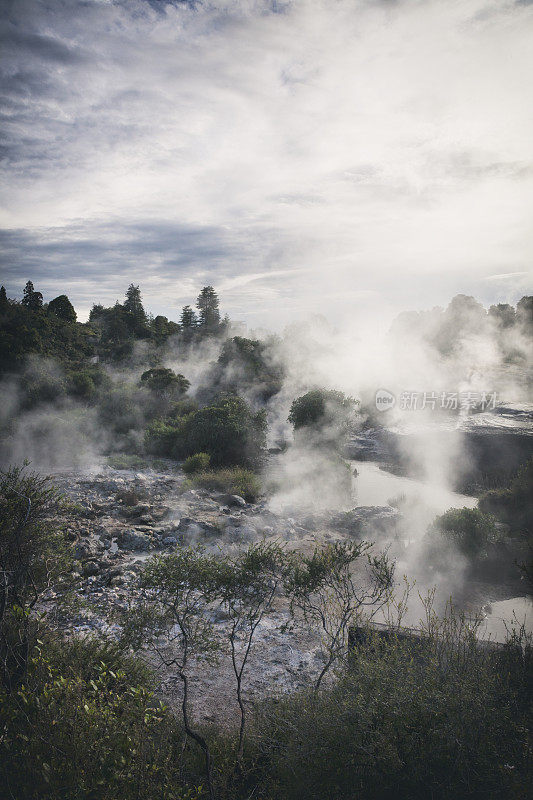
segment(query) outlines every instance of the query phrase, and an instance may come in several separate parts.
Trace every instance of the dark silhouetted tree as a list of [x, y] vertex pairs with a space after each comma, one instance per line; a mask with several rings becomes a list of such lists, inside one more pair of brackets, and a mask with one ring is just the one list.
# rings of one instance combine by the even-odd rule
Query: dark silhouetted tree
[[197, 307], [199, 311], [199, 322], [202, 327], [212, 329], [220, 324], [220, 319], [219, 302], [217, 294], [212, 286], [206, 286], [201, 291], [197, 299]]
[[195, 312], [190, 305], [187, 305], [183, 308], [180, 320], [181, 327], [184, 332], [189, 332], [196, 328], [198, 324], [197, 316]]
[[123, 305], [125, 311], [132, 315], [136, 326], [146, 324], [147, 318], [142, 302], [141, 294], [139, 286], [135, 286], [134, 284], [130, 284], [126, 293], [126, 299]]
[[185, 395], [190, 386], [190, 382], [181, 374], [177, 374], [168, 368], [159, 367], [146, 370], [141, 377], [141, 382], [157, 394], [165, 397]]
[[8, 300], [5, 287], [2, 285], [0, 288], [0, 311], [8, 306]]
[[28, 281], [25, 286], [23, 293], [22, 305], [26, 306], [30, 310], [34, 311], [42, 308], [43, 302], [43, 297], [41, 293], [34, 290], [34, 286], [32, 282]]
[[67, 296], [63, 294], [53, 299], [48, 306], [48, 311], [60, 318], [69, 322], [75, 322], [77, 318], [75, 310]]

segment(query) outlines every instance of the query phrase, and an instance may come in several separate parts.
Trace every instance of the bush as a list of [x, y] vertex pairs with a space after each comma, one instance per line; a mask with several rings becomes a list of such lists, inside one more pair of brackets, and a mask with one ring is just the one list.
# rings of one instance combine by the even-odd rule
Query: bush
[[461, 509], [450, 509], [434, 521], [428, 532], [430, 537], [437, 535], [442, 537], [458, 547], [462, 554], [468, 557], [475, 557], [485, 553], [488, 546], [494, 543], [500, 538], [495, 519], [492, 515], [484, 513], [477, 508], [471, 509], [465, 507]]
[[527, 756], [527, 712], [531, 689], [526, 687], [531, 678], [531, 645], [509, 649], [509, 664], [505, 654], [492, 656], [474, 644], [470, 636], [460, 632], [444, 648], [436, 637], [424, 639], [424, 655], [413, 657], [413, 645], [396, 636], [378, 645], [373, 637], [354, 652], [349, 669], [340, 680], [317, 695], [307, 691], [265, 703], [257, 710], [255, 725], [247, 743], [249, 762], [258, 796], [281, 800], [352, 800], [357, 797], [372, 800], [475, 798], [519, 799], [528, 796], [532, 771]]
[[530, 459], [519, 471], [507, 489], [496, 490], [487, 492], [481, 496], [479, 503], [480, 510], [486, 513], [492, 514], [510, 527], [511, 531], [524, 537], [533, 537], [533, 459]]
[[243, 399], [236, 396], [223, 396], [211, 406], [204, 407], [184, 419], [175, 442], [175, 457], [185, 457], [200, 452], [209, 453], [213, 466], [239, 466], [255, 468], [262, 462], [266, 440], [266, 417], [263, 411], [254, 414]]
[[210, 456], [206, 453], [197, 453], [187, 458], [183, 464], [183, 470], [185, 474], [189, 475], [208, 470], [210, 463]]
[[144, 443], [146, 451], [152, 455], [165, 456], [171, 456], [174, 454], [177, 438], [182, 428], [181, 420], [156, 419], [150, 423], [145, 432], [144, 437]]
[[3, 733], [0, 743], [0, 779], [9, 796], [31, 800], [55, 800], [59, 798], [113, 800], [156, 798], [163, 800], [194, 800], [200, 797], [200, 790], [186, 787], [183, 775], [182, 736], [180, 728], [164, 706], [152, 696], [149, 679], [139, 663], [122, 654], [118, 646], [95, 640], [66, 642], [49, 638], [33, 652], [27, 680], [16, 693], [9, 696], [0, 692], [0, 721]]
[[32, 641], [36, 634], [36, 621], [31, 613], [45, 591], [54, 586], [68, 569], [71, 561], [64, 531], [50, 520], [61, 510], [62, 503], [60, 497], [48, 479], [29, 471], [24, 467], [14, 467], [0, 473], [0, 574], [2, 578], [0, 585], [0, 683], [9, 691], [24, 678]]
[[185, 394], [188, 390], [190, 386], [190, 382], [183, 375], [174, 373], [170, 368], [157, 367], [145, 371], [141, 376], [141, 383], [145, 385], [157, 394], [165, 397], [180, 396]]
[[137, 470], [146, 468], [148, 465], [147, 459], [134, 454], [120, 454], [107, 457], [107, 463], [112, 469], [121, 470]]
[[241, 468], [227, 468], [202, 472], [194, 475], [191, 482], [198, 487], [238, 495], [242, 497], [248, 502], [255, 502], [261, 493], [261, 484], [259, 478], [254, 473], [249, 470]]
[[346, 432], [352, 421], [357, 403], [353, 398], [345, 396], [341, 391], [318, 389], [310, 391], [294, 400], [287, 420], [292, 423], [295, 431], [305, 430], [315, 436], [319, 436], [321, 440], [327, 440], [334, 442]]

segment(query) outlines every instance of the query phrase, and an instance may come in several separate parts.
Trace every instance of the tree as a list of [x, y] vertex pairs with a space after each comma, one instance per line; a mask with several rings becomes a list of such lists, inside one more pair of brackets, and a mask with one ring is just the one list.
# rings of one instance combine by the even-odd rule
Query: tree
[[133, 320], [135, 329], [141, 328], [142, 326], [146, 325], [147, 317], [142, 302], [140, 289], [138, 285], [130, 284], [126, 293], [126, 298], [123, 306], [125, 311], [130, 314]]
[[478, 508], [471, 509], [463, 506], [463, 509], [451, 508], [442, 515], [436, 518], [428, 530], [429, 543], [431, 547], [431, 538], [437, 543], [439, 537], [458, 547], [462, 554], [471, 558], [486, 554], [487, 547], [497, 541], [500, 535], [496, 525], [496, 521], [493, 515], [489, 513], [485, 513]]
[[197, 307], [199, 311], [199, 323], [203, 328], [210, 329], [216, 328], [220, 322], [219, 302], [217, 294], [212, 286], [206, 286], [201, 291], [197, 299]]
[[0, 288], [0, 310], [2, 310], [8, 306], [8, 300], [5, 287], [2, 285]]
[[[370, 619], [389, 598], [393, 582], [394, 568], [385, 554], [378, 556], [370, 556], [371, 543], [363, 542], [338, 542], [314, 549], [312, 555], [293, 554], [291, 565], [286, 576], [286, 592], [290, 599], [290, 612], [296, 618], [298, 613], [305, 625], [315, 625], [320, 629], [325, 655], [325, 662], [315, 684], [315, 693], [319, 690], [322, 680], [335, 661], [346, 653], [349, 630], [360, 618], [365, 607], [370, 608]], [[360, 576], [356, 579], [353, 572], [354, 564], [366, 555], [368, 572], [364, 579]]]
[[244, 751], [244, 738], [246, 723], [246, 709], [242, 694], [243, 680], [255, 633], [265, 615], [271, 611], [276, 592], [281, 585], [286, 563], [285, 555], [280, 546], [274, 543], [261, 543], [251, 545], [234, 559], [225, 559], [219, 563], [217, 594], [219, 595], [229, 623], [228, 637], [230, 643], [232, 667], [235, 675], [237, 700], [240, 711], [240, 722], [237, 752], [237, 762], [240, 768]]
[[[213, 623], [209, 620], [209, 606], [216, 598], [218, 564], [215, 558], [204, 554], [201, 550], [181, 549], [171, 555], [152, 558], [141, 573], [140, 584], [144, 592], [145, 607], [138, 604], [132, 609], [126, 634], [138, 642], [147, 641], [163, 665], [175, 668], [183, 686], [182, 717], [186, 736], [194, 741], [203, 751], [210, 800], [215, 799], [211, 751], [207, 740], [195, 727], [190, 714], [190, 668], [192, 660], [216, 662], [218, 647], [214, 633]], [[162, 636], [166, 636], [168, 645], [164, 650], [159, 643]]]
[[141, 382], [147, 386], [157, 394], [163, 397], [178, 396], [184, 395], [190, 387], [190, 383], [183, 375], [174, 373], [170, 368], [157, 367], [146, 371], [141, 376]]
[[77, 316], [74, 308], [67, 296], [64, 294], [52, 299], [48, 305], [48, 311], [61, 319], [70, 322], [76, 322]]
[[345, 396], [341, 391], [318, 389], [310, 391], [294, 400], [287, 420], [292, 423], [295, 431], [304, 431], [317, 443], [321, 445], [336, 445], [345, 434], [353, 420], [357, 401], [350, 397]]
[[32, 311], [42, 308], [43, 302], [43, 297], [41, 293], [34, 290], [34, 286], [31, 281], [27, 281], [23, 293], [22, 305], [23, 305]]
[[24, 467], [14, 467], [0, 473], [0, 681], [9, 692], [22, 681], [26, 672], [35, 623], [32, 612], [45, 591], [55, 583], [68, 565], [66, 541], [63, 531], [47, 520], [59, 511], [60, 497], [47, 478], [26, 471]]
[[211, 462], [214, 467], [239, 465], [257, 467], [262, 461], [266, 440], [266, 420], [264, 410], [254, 414], [243, 399], [236, 396], [223, 396], [210, 406], [202, 408], [185, 418], [176, 440], [176, 456], [185, 457], [200, 452], [207, 452], [211, 457]]
[[182, 329], [185, 333], [189, 333], [196, 328], [198, 324], [198, 320], [195, 312], [190, 305], [183, 306], [180, 322]]

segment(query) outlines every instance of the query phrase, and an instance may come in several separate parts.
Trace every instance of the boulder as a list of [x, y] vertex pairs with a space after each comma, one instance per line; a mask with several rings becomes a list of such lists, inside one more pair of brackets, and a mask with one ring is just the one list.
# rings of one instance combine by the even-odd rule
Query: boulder
[[371, 536], [376, 533], [390, 535], [394, 535], [399, 517], [398, 510], [390, 506], [360, 506], [349, 511], [336, 514], [329, 520], [328, 527], [355, 537]]
[[226, 495], [223, 501], [227, 506], [232, 507], [239, 507], [243, 508], [247, 506], [246, 501], [241, 496], [235, 495]]
[[97, 536], [89, 536], [78, 542], [74, 548], [74, 554], [77, 559], [82, 559], [97, 556], [104, 548], [104, 542]]
[[99, 572], [99, 564], [95, 561], [86, 561], [83, 566], [83, 574], [85, 577], [96, 576]]
[[149, 549], [151, 542], [151, 537], [144, 533], [135, 531], [127, 531], [122, 534], [119, 544], [121, 548], [125, 550], [136, 551], [143, 551]]

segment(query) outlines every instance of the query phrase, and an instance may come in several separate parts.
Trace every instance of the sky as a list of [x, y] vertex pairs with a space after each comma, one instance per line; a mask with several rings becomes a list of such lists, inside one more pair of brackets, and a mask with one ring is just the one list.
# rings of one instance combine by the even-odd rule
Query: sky
[[515, 301], [533, 290], [533, 2], [529, 0], [222, 0], [187, 2], [152, 0], [5, 0], [1, 3], [2, 191], [0, 210], [1, 278], [11, 297], [20, 297], [29, 278], [48, 300], [66, 291], [83, 320], [94, 302], [114, 303], [132, 282], [140, 285], [146, 309], [177, 319], [182, 305], [193, 302], [201, 286], [211, 283], [219, 293], [222, 311], [252, 327], [280, 328], [295, 319], [319, 312], [337, 324], [360, 318], [389, 318], [399, 311], [445, 305], [457, 293], [473, 294], [485, 304]]

